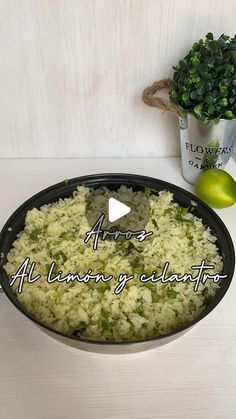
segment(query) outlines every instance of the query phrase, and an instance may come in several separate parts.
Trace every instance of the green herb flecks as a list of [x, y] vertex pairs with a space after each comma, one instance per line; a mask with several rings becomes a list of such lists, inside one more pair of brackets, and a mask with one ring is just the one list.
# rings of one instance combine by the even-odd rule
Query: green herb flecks
[[188, 304], [189, 311], [192, 313], [192, 312], [196, 310], [196, 305], [191, 299]]
[[110, 331], [112, 329], [116, 322], [112, 320], [110, 320], [109, 316], [110, 318], [109, 312], [102, 308], [101, 311], [101, 317], [99, 322], [99, 326], [101, 327], [103, 331]]
[[136, 309], [136, 313], [143, 317], [144, 315], [144, 310], [142, 306], [140, 306]]
[[[58, 267], [57, 263], [55, 263], [53, 268], [52, 273], [53, 276], [57, 275], [59, 269], [59, 265]], [[47, 263], [45, 267], [46, 269], [46, 273], [48, 276], [48, 274], [51, 266], [52, 265]]]
[[63, 251], [60, 251], [56, 253], [53, 257], [55, 260], [59, 261], [61, 259], [63, 262], [64, 263], [66, 262], [68, 258], [67, 257]]
[[172, 289], [170, 289], [166, 291], [166, 294], [169, 299], [176, 299], [176, 298], [178, 294], [178, 292]]
[[110, 290], [111, 288], [110, 284], [106, 283], [103, 283], [99, 284], [97, 288], [98, 292], [102, 293], [103, 294], [104, 294], [106, 290]]
[[189, 207], [186, 208], [182, 207], [178, 207], [177, 210], [176, 215], [175, 217], [178, 222], [183, 223], [184, 223], [191, 226], [194, 225], [194, 220], [187, 218], [185, 216], [189, 211]]
[[165, 209], [163, 213], [164, 216], [168, 214], [172, 214], [174, 209], [175, 208], [172, 207]]
[[43, 230], [38, 228], [36, 228], [36, 229], [32, 231], [29, 235], [30, 240], [35, 241], [37, 241], [39, 237], [43, 232]]
[[152, 218], [152, 222], [154, 226], [158, 229], [158, 225], [156, 219], [154, 218]]
[[142, 268], [140, 267], [134, 267], [132, 270], [132, 274], [137, 276], [139, 277], [144, 273]]
[[59, 236], [60, 239], [64, 239], [68, 238], [68, 232], [62, 232]]
[[152, 299], [153, 302], [157, 302], [160, 301], [161, 297], [156, 291], [156, 285], [154, 283], [150, 282], [147, 282], [143, 285], [151, 291], [151, 295]]
[[157, 191], [155, 189], [149, 188], [144, 188], [144, 192], [146, 195], [157, 194]]
[[77, 327], [73, 329], [72, 334], [74, 336], [78, 336], [82, 334], [86, 329], [86, 323], [82, 322], [81, 321]]
[[214, 300], [214, 296], [213, 295], [209, 293], [208, 288], [205, 288], [202, 293], [207, 304], [209, 304]]
[[108, 319], [109, 317], [109, 312], [102, 308], [101, 310], [101, 314], [103, 318]]

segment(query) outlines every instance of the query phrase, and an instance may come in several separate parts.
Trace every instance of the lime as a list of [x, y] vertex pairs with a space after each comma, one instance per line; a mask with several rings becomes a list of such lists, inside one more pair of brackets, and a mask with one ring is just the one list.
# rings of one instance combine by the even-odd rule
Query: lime
[[236, 183], [233, 178], [233, 177], [223, 170], [219, 169], [210, 169], [200, 173], [195, 183], [194, 188], [196, 195], [200, 198], [206, 203], [212, 207], [217, 208], [222, 208], [227, 207], [233, 205], [236, 201]]

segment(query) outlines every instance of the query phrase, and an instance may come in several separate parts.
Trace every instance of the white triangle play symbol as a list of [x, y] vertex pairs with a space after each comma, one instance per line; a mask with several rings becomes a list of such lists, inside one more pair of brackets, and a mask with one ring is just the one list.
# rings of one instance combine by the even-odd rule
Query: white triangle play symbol
[[128, 214], [131, 210], [130, 207], [129, 207], [121, 202], [113, 198], [110, 198], [109, 200], [108, 207], [108, 211], [109, 221], [112, 222], [113, 222]]

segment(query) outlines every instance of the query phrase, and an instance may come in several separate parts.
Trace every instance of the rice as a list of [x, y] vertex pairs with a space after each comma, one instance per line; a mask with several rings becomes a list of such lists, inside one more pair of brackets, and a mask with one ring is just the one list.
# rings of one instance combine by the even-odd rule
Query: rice
[[[105, 240], [99, 242], [98, 248], [94, 251], [92, 241], [84, 243], [86, 232], [90, 230], [86, 215], [90, 194], [90, 189], [79, 185], [71, 197], [28, 211], [25, 221], [25, 228], [19, 234], [7, 256], [7, 263], [4, 267], [9, 277], [17, 271], [25, 258], [29, 256], [36, 264], [35, 274], [41, 274], [40, 280], [32, 284], [25, 282], [23, 292], [19, 295], [16, 282], [13, 287], [19, 301], [29, 313], [45, 325], [63, 333], [101, 341], [122, 341], [144, 339], [165, 334], [188, 323], [198, 316], [215, 296], [220, 286], [209, 280], [206, 284], [200, 284], [197, 292], [193, 292], [193, 283], [189, 282], [184, 283], [176, 282], [163, 285], [159, 282], [143, 284], [139, 279], [140, 273], [161, 272], [164, 264], [170, 262], [169, 273], [177, 273], [183, 275], [188, 272], [195, 274], [190, 267], [194, 265], [199, 265], [204, 258], [216, 267], [210, 273], [222, 272], [223, 265], [222, 258], [215, 243], [217, 239], [211, 233], [210, 229], [202, 224], [202, 220], [193, 215], [190, 210], [184, 209], [174, 202], [172, 193], [163, 190], [156, 195], [149, 192], [136, 192], [122, 185], [117, 192], [111, 192], [115, 198], [127, 203], [131, 202], [141, 209], [148, 195], [151, 210], [146, 229], [154, 233], [145, 240], [139, 243], [134, 237], [128, 241]], [[64, 274], [71, 273], [85, 274], [91, 268], [95, 273], [101, 272], [105, 275], [113, 274], [113, 279], [108, 283], [48, 283], [46, 279], [48, 268], [54, 260], [58, 267]], [[105, 187], [98, 191], [99, 198], [93, 202], [93, 211], [100, 213], [111, 194]], [[114, 293], [118, 276], [123, 273], [135, 276], [118, 295]], [[131, 210], [129, 222], [131, 226], [136, 223]]]

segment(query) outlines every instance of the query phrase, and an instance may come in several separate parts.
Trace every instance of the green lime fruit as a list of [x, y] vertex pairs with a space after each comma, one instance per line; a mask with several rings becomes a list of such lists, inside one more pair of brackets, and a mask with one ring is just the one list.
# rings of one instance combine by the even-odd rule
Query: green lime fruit
[[194, 190], [197, 196], [210, 206], [214, 208], [223, 208], [231, 206], [236, 203], [236, 183], [232, 176], [223, 170], [219, 169], [210, 169], [205, 171], [201, 172], [196, 181], [194, 186]]

